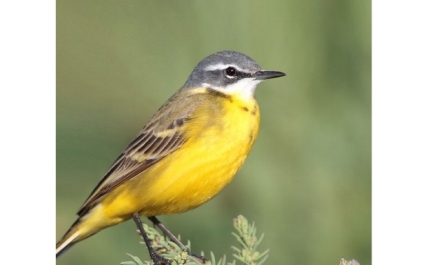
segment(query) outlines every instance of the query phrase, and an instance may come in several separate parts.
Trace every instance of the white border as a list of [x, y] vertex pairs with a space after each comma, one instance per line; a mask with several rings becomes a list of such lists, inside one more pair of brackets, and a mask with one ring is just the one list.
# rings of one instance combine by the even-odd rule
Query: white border
[[373, 158], [372, 173], [372, 254], [373, 264], [412, 264], [427, 263], [430, 216], [429, 210], [430, 202], [430, 115], [429, 111], [430, 101], [430, 83], [428, 79], [430, 68], [430, 47], [429, 34], [430, 18], [429, 14], [430, 4], [425, 1], [373, 1], [373, 33], [373, 57], [372, 74], [373, 78], [372, 95], [372, 152]]
[[2, 1], [0, 5], [0, 121], [2, 126], [0, 132], [1, 161], [0, 172], [0, 241], [3, 264], [54, 264], [55, 222], [55, 1]]

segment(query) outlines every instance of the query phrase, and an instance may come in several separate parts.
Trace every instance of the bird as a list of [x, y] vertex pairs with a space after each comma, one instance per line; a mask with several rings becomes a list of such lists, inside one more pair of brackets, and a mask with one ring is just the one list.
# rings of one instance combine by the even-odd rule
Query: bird
[[258, 135], [260, 120], [259, 106], [254, 96], [257, 85], [265, 80], [285, 76], [284, 72], [263, 70], [253, 59], [243, 53], [227, 50], [212, 54], [201, 60], [193, 70], [183, 86], [160, 107], [135, 138], [119, 156], [77, 212], [78, 218], [60, 240], [56, 244], [56, 258], [75, 244], [108, 227], [133, 219], [139, 229], [149, 251], [150, 256], [155, 264], [170, 264], [170, 262], [157, 254], [152, 248], [142, 225], [141, 216], [147, 217], [179, 245], [179, 241], [155, 216], [181, 213], [191, 210], [205, 203], [216, 196], [234, 177], [245, 161]]

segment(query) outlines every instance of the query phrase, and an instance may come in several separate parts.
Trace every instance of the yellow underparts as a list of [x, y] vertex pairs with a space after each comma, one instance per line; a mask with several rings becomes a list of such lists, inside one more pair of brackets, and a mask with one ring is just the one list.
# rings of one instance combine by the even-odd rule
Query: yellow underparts
[[245, 160], [258, 134], [260, 115], [257, 102], [253, 99], [246, 103], [238, 97], [232, 96], [224, 97], [212, 95], [206, 95], [212, 99], [203, 101], [193, 114], [192, 119], [186, 123], [182, 129], [188, 140], [181, 148], [166, 157], [139, 175], [128, 181], [111, 192], [92, 210], [87, 214], [87, 218], [79, 229], [83, 238], [104, 228], [121, 222], [131, 218], [132, 214], [138, 212], [144, 216], [152, 216], [179, 213], [192, 209], [206, 202], [215, 196], [230, 182]]

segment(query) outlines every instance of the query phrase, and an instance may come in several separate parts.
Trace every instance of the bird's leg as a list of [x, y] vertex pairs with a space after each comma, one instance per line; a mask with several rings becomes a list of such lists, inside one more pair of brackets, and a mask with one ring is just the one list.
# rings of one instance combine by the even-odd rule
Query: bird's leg
[[159, 221], [155, 216], [150, 216], [152, 217], [148, 217], [148, 219], [167, 235], [172, 241], [182, 248], [186, 249], [188, 248], [184, 245], [182, 243], [177, 237], [175, 237], [173, 233], [168, 230], [166, 226]]
[[200, 260], [202, 263], [206, 263], [206, 259], [202, 256], [199, 256], [195, 254], [191, 253], [190, 249], [187, 248], [171, 231], [167, 229], [167, 227], [160, 221], [154, 216], [152, 216], [148, 217], [148, 219], [167, 235], [170, 239], [171, 240], [183, 249], [187, 251], [190, 255]]
[[138, 213], [134, 213], [136, 214], [133, 214], [133, 219], [135, 222], [139, 230], [148, 249], [151, 260], [157, 265], [171, 265], [171, 262], [164, 258], [158, 255], [152, 247], [150, 243], [150, 241], [145, 231], [144, 230], [142, 222]]

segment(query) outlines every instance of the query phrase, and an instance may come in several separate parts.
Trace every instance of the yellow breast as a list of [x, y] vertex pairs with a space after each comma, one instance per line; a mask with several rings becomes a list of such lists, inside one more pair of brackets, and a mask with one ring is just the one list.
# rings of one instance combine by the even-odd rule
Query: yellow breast
[[[183, 130], [188, 140], [182, 147], [128, 182], [115, 192], [117, 197], [107, 210], [107, 215], [118, 216], [118, 209], [121, 204], [121, 210], [125, 216], [138, 210], [143, 216], [152, 216], [183, 212], [194, 208], [206, 202], [215, 196], [230, 182], [245, 160], [257, 136], [260, 118], [259, 108], [256, 101], [245, 102], [236, 97], [229, 97], [218, 97], [214, 100], [209, 100], [207, 104], [203, 103], [199, 108], [195, 110], [192, 119], [184, 126]], [[113, 210], [109, 215], [109, 209]]]

